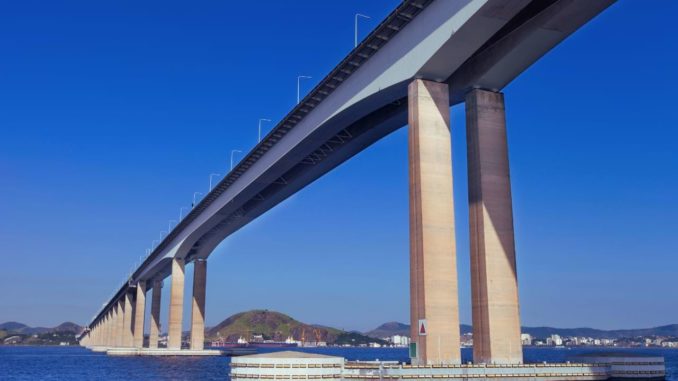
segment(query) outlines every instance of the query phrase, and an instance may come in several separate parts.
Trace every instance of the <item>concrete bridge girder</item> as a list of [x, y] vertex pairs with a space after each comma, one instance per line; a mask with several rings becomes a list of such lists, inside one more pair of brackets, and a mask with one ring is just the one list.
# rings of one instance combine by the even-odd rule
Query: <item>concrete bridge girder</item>
[[[503, 27], [530, 2], [526, 0], [511, 2], [508, 6], [486, 1], [436, 2], [410, 24], [410, 29], [417, 32], [410, 34], [401, 32], [331, 95], [337, 98], [327, 99], [294, 129], [301, 130], [309, 126], [307, 138], [320, 142], [330, 140], [340, 127], [370, 117], [370, 111], [402, 99], [409, 81], [416, 77], [440, 79], [445, 77], [450, 85], [450, 104], [460, 103], [470, 88], [501, 89], [531, 64], [563, 39], [615, 1], [613, 0], [584, 0], [552, 1], [549, 6], [526, 12], [524, 23], [507, 31], [499, 40], [479, 51], [480, 46]], [[196, 220], [177, 244], [168, 249], [160, 261], [144, 272], [141, 278], [149, 278], [154, 269], [162, 268], [165, 276], [169, 275], [169, 258], [184, 258], [193, 250], [196, 257], [205, 258], [216, 245], [212, 242], [204, 247], [196, 248], [195, 244], [237, 210], [238, 205], [258, 196], [264, 185], [276, 180], [281, 168], [273, 164], [257, 179], [242, 179], [243, 184], [249, 180], [248, 188], [235, 189], [220, 196], [225, 202], [215, 202], [206, 214], [208, 218]], [[277, 161], [286, 163], [288, 168], [316, 148], [316, 144], [306, 144], [307, 140], [288, 135], [276, 146], [286, 146], [289, 152]], [[371, 129], [383, 131], [375, 141], [405, 124], [406, 118], [403, 107], [396, 127], [389, 125], [373, 125]], [[224, 238], [252, 219], [242, 217], [238, 227], [224, 228]], [[303, 145], [308, 147], [304, 152], [295, 152], [294, 148]], [[413, 41], [424, 41], [414, 50]], [[330, 116], [316, 118], [313, 114]], [[323, 130], [328, 131], [322, 136], [317, 136]]]
[[[338, 133], [344, 127], [369, 117], [371, 113], [404, 98], [407, 92], [407, 86], [413, 77], [426, 77], [444, 80], [463, 64], [479, 47], [527, 4], [529, 0], [514, 1], [501, 6], [487, 0], [435, 1], [419, 16], [341, 84], [330, 96], [310, 113], [289, 133], [253, 166], [179, 236], [174, 241], [157, 260], [140, 274], [139, 279], [147, 279], [156, 275], [154, 270], [169, 276], [169, 258], [185, 258], [201, 238], [251, 198], [255, 198], [265, 185], [276, 180], [281, 172], [289, 169]], [[370, 127], [381, 132], [375, 141], [407, 123], [404, 106], [396, 127], [375, 125]], [[236, 230], [251, 219], [242, 219], [237, 227], [223, 230]], [[210, 254], [200, 247], [198, 257], [205, 257]], [[217, 246], [211, 242], [208, 246], [213, 248]], [[350, 158], [345, 156], [340, 162]]]

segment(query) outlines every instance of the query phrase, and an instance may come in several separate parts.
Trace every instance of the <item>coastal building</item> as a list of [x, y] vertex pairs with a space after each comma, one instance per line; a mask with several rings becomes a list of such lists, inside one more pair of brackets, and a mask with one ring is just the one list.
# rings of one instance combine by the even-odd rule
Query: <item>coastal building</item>
[[521, 336], [521, 341], [522, 345], [527, 346], [531, 346], [532, 344], [532, 337], [530, 334], [526, 333], [522, 333]]
[[3, 342], [6, 345], [20, 344], [23, 340], [24, 339], [20, 336], [16, 335], [15, 336], [11, 336], [4, 339]]
[[393, 346], [408, 346], [410, 342], [410, 338], [406, 336], [396, 335], [394, 335], [389, 338], [389, 340]]
[[562, 346], [563, 345], [563, 341], [560, 335], [554, 334], [549, 338], [547, 339], [547, 343], [548, 343], [550, 339], [550, 344], [547, 345], [560, 346]]

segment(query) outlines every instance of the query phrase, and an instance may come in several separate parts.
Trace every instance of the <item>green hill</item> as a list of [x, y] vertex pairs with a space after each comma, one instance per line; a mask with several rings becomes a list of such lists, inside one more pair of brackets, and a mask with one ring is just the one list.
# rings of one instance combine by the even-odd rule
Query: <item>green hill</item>
[[224, 339], [230, 342], [235, 342], [241, 337], [251, 342], [254, 335], [262, 335], [265, 340], [285, 341], [290, 336], [295, 340], [307, 342], [316, 342], [323, 341], [329, 344], [335, 344], [353, 343], [358, 344], [382, 341], [371, 339], [361, 334], [353, 332], [347, 332], [334, 328], [307, 324], [296, 320], [289, 316], [278, 312], [265, 310], [255, 310], [239, 313], [231, 316], [206, 332], [207, 339]]

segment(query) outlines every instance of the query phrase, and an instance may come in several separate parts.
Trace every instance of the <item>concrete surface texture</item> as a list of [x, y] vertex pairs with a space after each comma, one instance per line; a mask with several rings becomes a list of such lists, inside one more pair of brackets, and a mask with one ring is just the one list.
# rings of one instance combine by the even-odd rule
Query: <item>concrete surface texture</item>
[[511, 194], [503, 94], [476, 89], [468, 94], [466, 100], [468, 172], [469, 182], [469, 212], [471, 255], [472, 313], [474, 346], [473, 357], [475, 363], [514, 364], [522, 363], [522, 348], [520, 338], [520, 323]]
[[420, 364], [457, 364], [461, 362], [459, 328], [455, 232], [453, 201], [449, 102], [449, 90], [446, 84], [414, 79], [409, 86], [408, 96], [409, 120], [410, 235], [410, 260], [411, 332], [412, 342], [416, 344], [416, 355], [411, 361]]
[[202, 259], [193, 262], [194, 273], [192, 305], [191, 336], [190, 348], [193, 350], [199, 350], [204, 349], [205, 319], [205, 307], [206, 285], [206, 272], [207, 262]]
[[183, 301], [184, 293], [185, 263], [183, 258], [175, 258], [172, 262], [169, 317], [168, 328], [168, 338], [167, 349], [180, 349], [181, 347], [182, 324], [183, 318]]
[[158, 348], [159, 335], [160, 329], [160, 315], [161, 307], [162, 285], [162, 280], [157, 279], [153, 281], [152, 293], [151, 308], [150, 320], [149, 335], [149, 348], [151, 349]]
[[134, 327], [133, 331], [134, 337], [134, 348], [142, 348], [144, 340], [144, 331], [146, 296], [146, 281], [137, 283], [135, 303], [135, 308]]

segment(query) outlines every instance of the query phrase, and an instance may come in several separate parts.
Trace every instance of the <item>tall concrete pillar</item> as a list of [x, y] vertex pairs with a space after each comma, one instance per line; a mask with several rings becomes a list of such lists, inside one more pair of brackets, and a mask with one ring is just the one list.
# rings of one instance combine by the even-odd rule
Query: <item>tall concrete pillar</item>
[[113, 341], [112, 320], [112, 312], [113, 311], [109, 310], [106, 315], [106, 337], [105, 342], [106, 342], [105, 346], [109, 347], [113, 346]]
[[98, 331], [98, 323], [96, 323], [90, 331], [88, 335], [86, 337], [86, 342], [90, 345], [99, 345], [97, 341]]
[[115, 331], [114, 335], [115, 339], [114, 347], [120, 347], [124, 345], [123, 335], [124, 325], [124, 298], [116, 302], [115, 326], [116, 324]]
[[126, 292], [125, 296], [123, 298], [124, 309], [123, 314], [123, 323], [122, 342], [122, 346], [127, 347], [133, 347], [133, 325], [132, 327], [134, 312], [134, 305], [132, 299], [132, 295], [130, 292]]
[[115, 303], [111, 308], [111, 320], [110, 325], [111, 323], [110, 334], [110, 347], [115, 347], [117, 342], [116, 333], [117, 335], [117, 303]]
[[135, 304], [135, 313], [133, 334], [134, 336], [134, 348], [143, 348], [144, 334], [145, 311], [146, 297], [146, 281], [142, 281], [137, 284]]
[[108, 326], [109, 326], [108, 321], [108, 312], [106, 312], [103, 317], [102, 320], [102, 346], [108, 346], [108, 333], [109, 335]]
[[411, 335], [414, 345], [410, 353], [413, 364], [457, 364], [461, 363], [459, 328], [455, 232], [454, 218], [449, 103], [448, 85], [422, 80], [414, 80], [408, 87], [410, 214], [410, 283], [411, 305]]
[[183, 258], [175, 258], [172, 260], [171, 275], [170, 304], [169, 312], [168, 333], [168, 342], [167, 347], [170, 349], [181, 349], [181, 344], [183, 309], [184, 287], [184, 277], [185, 279], [184, 268], [185, 263]]
[[110, 314], [110, 326], [111, 324], [110, 331], [110, 342], [109, 346], [111, 347], [115, 347], [116, 345], [117, 337], [116, 339], [117, 329], [117, 303], [116, 303], [111, 307]]
[[204, 350], [205, 318], [205, 307], [206, 285], [206, 259], [198, 259], [194, 261], [193, 269], [194, 268], [193, 288], [192, 309], [191, 332], [191, 338], [190, 349], [195, 350]]
[[473, 331], [474, 346], [473, 351], [474, 363], [512, 364], [522, 363], [522, 354], [513, 222], [504, 103], [503, 94], [484, 90], [472, 90], [466, 97], [467, 139], [470, 227]]
[[161, 279], [157, 279], [153, 281], [152, 289], [151, 312], [150, 316], [149, 339], [149, 348], [153, 349], [158, 348], [159, 335], [160, 331], [160, 317], [161, 303], [162, 285], [163, 283]]

